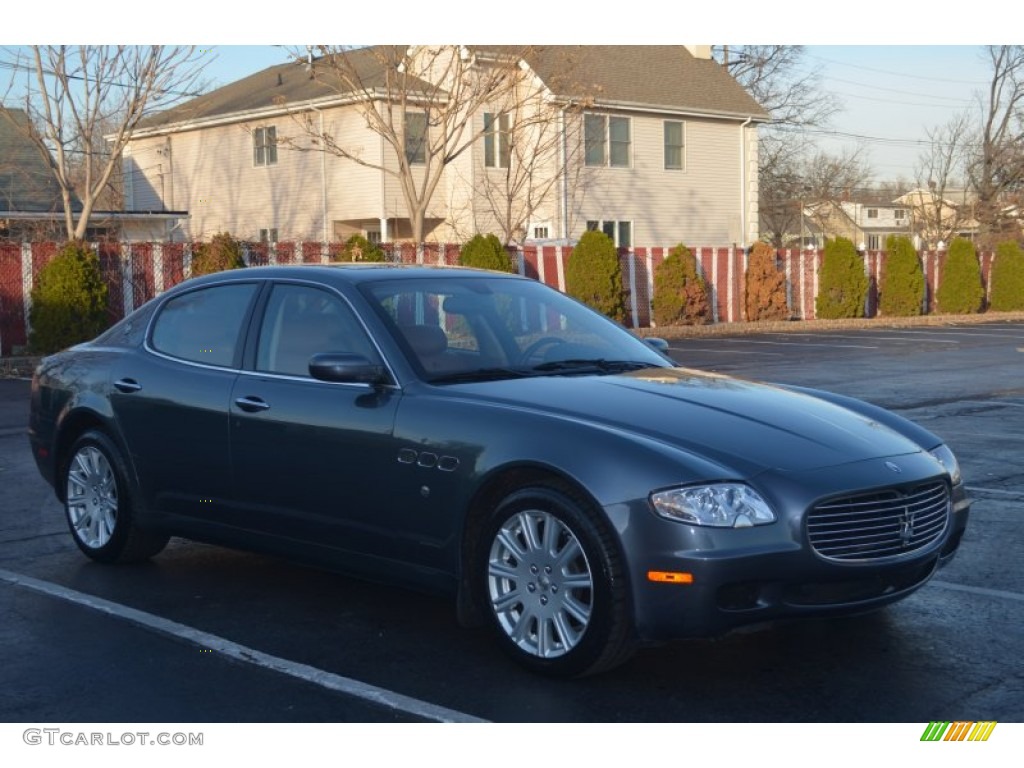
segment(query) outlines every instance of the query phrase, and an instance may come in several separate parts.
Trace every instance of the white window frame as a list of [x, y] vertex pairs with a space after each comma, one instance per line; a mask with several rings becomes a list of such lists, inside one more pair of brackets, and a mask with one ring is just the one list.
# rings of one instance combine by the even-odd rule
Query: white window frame
[[879, 208], [866, 208], [866, 215], [868, 219], [879, 219]]
[[[429, 121], [427, 113], [422, 111], [406, 111], [404, 114], [404, 122], [403, 126], [404, 134], [404, 145], [406, 161], [410, 165], [425, 165], [427, 153], [429, 136]], [[423, 120], [423, 131], [417, 147], [414, 152], [410, 152], [411, 144], [409, 130], [409, 118], [413, 116]]]
[[277, 164], [278, 160], [276, 133], [276, 126], [271, 125], [255, 128], [252, 133], [253, 139], [253, 167], [262, 167]]
[[510, 165], [511, 154], [510, 117], [508, 112], [496, 113], [484, 112], [484, 161], [485, 167], [507, 169]]
[[[586, 220], [586, 231], [602, 231], [611, 238], [616, 248], [632, 248], [635, 241], [635, 229], [633, 220]], [[628, 230], [628, 238], [624, 239], [621, 232], [624, 228]]]
[[263, 228], [259, 229], [259, 242], [264, 243], [274, 243], [278, 242], [278, 231], [276, 227], [271, 228]]
[[[584, 162], [587, 167], [632, 168], [632, 118], [626, 116], [588, 113], [584, 113]], [[612, 140], [612, 124], [617, 125], [625, 125], [627, 133], [627, 138], [625, 142]], [[625, 143], [626, 162], [613, 162], [614, 147]], [[600, 149], [600, 159], [591, 157], [591, 147]], [[598, 131], [602, 134], [599, 136], [591, 135], [590, 131]], [[599, 122], [601, 127], [597, 128]]]
[[[685, 171], [686, 167], [686, 125], [684, 121], [678, 120], [665, 120], [663, 123], [663, 157], [665, 170], [681, 171]], [[669, 165], [669, 150], [670, 146], [668, 136], [668, 129], [670, 125], [678, 125], [680, 133], [678, 145], [671, 145], [673, 148], [678, 147], [679, 153], [679, 165]]]

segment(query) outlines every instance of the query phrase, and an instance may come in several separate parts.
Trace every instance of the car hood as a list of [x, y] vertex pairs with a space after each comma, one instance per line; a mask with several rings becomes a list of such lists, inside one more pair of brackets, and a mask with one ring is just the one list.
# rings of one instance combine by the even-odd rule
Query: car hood
[[749, 476], [765, 470], [794, 471], [816, 469], [870, 459], [919, 452], [921, 447], [889, 428], [865, 416], [817, 398], [778, 387], [684, 368], [654, 368], [621, 374], [552, 376], [456, 385], [452, 389], [480, 399], [619, 429], [666, 443]]

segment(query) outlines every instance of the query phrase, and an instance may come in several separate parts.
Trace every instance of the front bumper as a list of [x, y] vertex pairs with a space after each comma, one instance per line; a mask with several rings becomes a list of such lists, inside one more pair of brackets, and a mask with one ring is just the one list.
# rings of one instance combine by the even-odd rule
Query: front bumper
[[[957, 551], [968, 521], [970, 504], [962, 484], [950, 488], [950, 511], [947, 525], [940, 536], [926, 546], [905, 554], [871, 561], [839, 562], [822, 557], [810, 547], [804, 524], [807, 511], [824, 497], [871, 487], [861, 475], [872, 475], [871, 467], [860, 467], [839, 487], [822, 472], [796, 479], [782, 476], [761, 479], [757, 490], [770, 499], [775, 509], [790, 510], [774, 524], [743, 529], [718, 529], [680, 524], [657, 517], [643, 499], [607, 511], [619, 529], [630, 573], [636, 631], [641, 642], [657, 642], [674, 638], [717, 635], [744, 625], [789, 618], [856, 614], [900, 600], [924, 585]], [[903, 480], [908, 484], [936, 480], [934, 465], [923, 464]], [[689, 574], [690, 578], [658, 583], [648, 578], [649, 571]]]

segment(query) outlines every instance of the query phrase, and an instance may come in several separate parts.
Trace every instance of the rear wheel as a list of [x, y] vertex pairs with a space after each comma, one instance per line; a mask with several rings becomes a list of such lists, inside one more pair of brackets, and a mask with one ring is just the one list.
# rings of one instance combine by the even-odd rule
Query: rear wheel
[[486, 527], [477, 570], [478, 583], [483, 586], [481, 600], [501, 646], [519, 662], [534, 671], [557, 676], [577, 676], [596, 672], [624, 662], [633, 649], [623, 565], [605, 524], [581, 501], [549, 488], [529, 488], [510, 494], [494, 511]]
[[147, 559], [162, 550], [170, 537], [166, 535], [140, 529], [135, 522], [134, 514], [124, 461], [114, 443], [102, 432], [91, 430], [81, 435], [72, 446], [65, 472], [65, 511], [70, 530], [77, 546], [90, 558], [103, 562], [129, 562]]

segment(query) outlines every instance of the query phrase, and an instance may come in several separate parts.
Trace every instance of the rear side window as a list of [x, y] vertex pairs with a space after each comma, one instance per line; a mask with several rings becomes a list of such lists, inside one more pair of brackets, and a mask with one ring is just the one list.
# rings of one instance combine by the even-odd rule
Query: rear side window
[[150, 343], [154, 349], [168, 355], [190, 361], [219, 366], [232, 366], [239, 350], [241, 328], [257, 287], [255, 283], [241, 283], [203, 288], [180, 295], [165, 303], [155, 321]]

